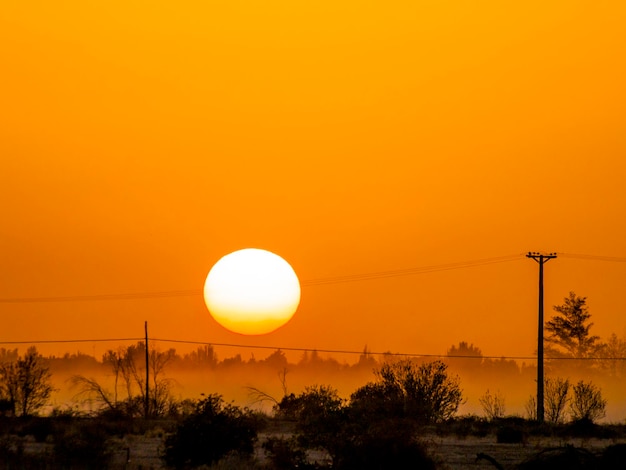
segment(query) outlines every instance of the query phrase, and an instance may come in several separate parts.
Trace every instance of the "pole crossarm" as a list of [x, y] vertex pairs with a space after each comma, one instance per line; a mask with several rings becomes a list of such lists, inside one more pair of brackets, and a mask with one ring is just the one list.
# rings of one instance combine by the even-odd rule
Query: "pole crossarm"
[[528, 252], [526, 255], [527, 258], [529, 258], [533, 259], [539, 263], [544, 263], [550, 260], [551, 259], [557, 258], [557, 253], [550, 253], [532, 252]]

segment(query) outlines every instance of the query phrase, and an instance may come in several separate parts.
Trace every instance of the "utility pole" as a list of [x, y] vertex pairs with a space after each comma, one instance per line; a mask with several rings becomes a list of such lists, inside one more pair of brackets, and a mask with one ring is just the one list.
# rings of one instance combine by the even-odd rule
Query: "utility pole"
[[543, 265], [549, 260], [557, 257], [556, 253], [543, 254], [538, 252], [529, 252], [526, 256], [535, 260], [539, 265], [539, 289], [538, 322], [538, 344], [537, 353], [538, 357], [537, 370], [537, 418], [538, 422], [544, 422], [544, 339], [543, 335], [544, 321], [543, 280]]
[[149, 322], [145, 321], [145, 366], [146, 373], [145, 394], [144, 405], [145, 419], [149, 419], [149, 361], [148, 338], [148, 323]]

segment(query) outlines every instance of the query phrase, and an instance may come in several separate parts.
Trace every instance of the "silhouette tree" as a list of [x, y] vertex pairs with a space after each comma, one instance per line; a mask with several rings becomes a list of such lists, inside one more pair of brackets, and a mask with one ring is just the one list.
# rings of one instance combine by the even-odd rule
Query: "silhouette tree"
[[48, 368], [43, 362], [42, 357], [37, 351], [35, 347], [30, 347], [23, 357], [19, 357], [14, 361], [0, 364], [0, 386], [3, 394], [9, 402], [15, 415], [22, 416], [28, 416], [34, 414], [45, 405], [54, 389], [50, 383], [51, 375]]
[[[113, 372], [114, 380], [114, 389], [112, 393], [104, 388], [97, 380], [80, 375], [76, 375], [71, 378], [72, 384], [80, 389], [78, 396], [82, 395], [96, 400], [104, 410], [129, 416], [141, 416], [145, 411], [144, 407], [146, 390], [145, 357], [145, 345], [142, 341], [137, 344], [120, 348], [116, 351], [108, 350], [103, 357], [103, 363], [109, 366]], [[150, 382], [148, 402], [149, 406], [149, 414], [153, 416], [165, 416], [173, 405], [171, 393], [171, 381], [163, 377], [165, 368], [175, 358], [175, 350], [171, 349], [163, 352], [152, 349], [149, 353], [149, 358], [148, 362]], [[127, 396], [122, 401], [118, 399], [119, 394], [120, 380]]]
[[483, 362], [483, 355], [481, 349], [465, 341], [461, 341], [458, 346], [453, 345], [448, 349], [447, 354], [448, 357], [447, 361], [455, 370], [476, 371], [480, 368]]
[[600, 365], [603, 370], [607, 371], [610, 376], [620, 378], [624, 376], [626, 372], [626, 362], [622, 359], [626, 357], [626, 340], [619, 338], [614, 332], [609, 338], [607, 342], [601, 345], [599, 352], [603, 359], [600, 361]]
[[359, 359], [355, 367], [361, 369], [372, 370], [378, 365], [376, 360], [369, 350], [367, 345], [365, 345], [363, 351], [361, 355], [359, 355]]
[[553, 307], [557, 314], [545, 324], [545, 328], [548, 334], [546, 341], [549, 345], [546, 349], [546, 354], [555, 357], [586, 358], [591, 357], [597, 352], [600, 345], [596, 342], [600, 339], [590, 334], [590, 329], [593, 323], [587, 323], [591, 315], [586, 304], [586, 297], [578, 297], [574, 292], [570, 292], [568, 297], [564, 298], [564, 304]]
[[205, 345], [200, 347], [199, 347], [194, 351], [185, 355], [183, 358], [184, 362], [197, 366], [207, 367], [213, 369], [217, 366], [218, 361], [217, 356], [212, 345]]
[[288, 362], [284, 352], [279, 349], [273, 352], [273, 353], [263, 360], [258, 362], [261, 365], [263, 365], [271, 369], [278, 371], [285, 369], [288, 365]]
[[448, 349], [447, 354], [449, 356], [457, 356], [477, 358], [482, 358], [482, 353], [481, 349], [475, 346], [464, 341], [460, 341], [458, 346], [453, 345]]

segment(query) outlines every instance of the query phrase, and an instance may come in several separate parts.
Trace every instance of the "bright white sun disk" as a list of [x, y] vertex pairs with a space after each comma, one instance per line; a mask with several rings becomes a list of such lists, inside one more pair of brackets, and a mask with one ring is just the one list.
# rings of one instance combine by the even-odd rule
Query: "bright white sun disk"
[[294, 271], [288, 263], [278, 255], [265, 250], [250, 248], [237, 251], [223, 257], [213, 266], [206, 279], [204, 291], [205, 302], [209, 311], [216, 321], [229, 330], [245, 334], [264, 334], [273, 331], [290, 320], [297, 308], [300, 300], [300, 287], [298, 279]]

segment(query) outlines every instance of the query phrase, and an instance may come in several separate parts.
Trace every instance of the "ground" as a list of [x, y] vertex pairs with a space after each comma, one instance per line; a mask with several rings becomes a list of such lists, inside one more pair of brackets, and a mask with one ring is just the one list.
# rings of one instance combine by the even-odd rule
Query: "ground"
[[[531, 436], [526, 438], [523, 443], [506, 444], [498, 443], [495, 434], [489, 434], [483, 437], [469, 436], [443, 435], [429, 430], [420, 437], [441, 465], [442, 470], [489, 469], [495, 468], [489, 461], [477, 458], [477, 453], [485, 453], [497, 460], [506, 469], [512, 469], [523, 461], [545, 449], [569, 446], [580, 447], [598, 454], [609, 445], [626, 442], [626, 437], [608, 439], [590, 438], [563, 438], [539, 436]], [[110, 468], [117, 469], [136, 470], [161, 469], [165, 467], [159, 456], [162, 451], [164, 432], [158, 428], [141, 435], [127, 435], [123, 437], [114, 437], [109, 439], [108, 446], [112, 456]], [[52, 451], [51, 443], [37, 443], [31, 435], [23, 438], [25, 454], [38, 454], [47, 450]], [[261, 463], [265, 458], [261, 445], [268, 437], [275, 436], [289, 437], [285, 433], [275, 429], [259, 434], [255, 455]], [[327, 461], [327, 456], [322, 452], [312, 452], [309, 457], [319, 462]]]

